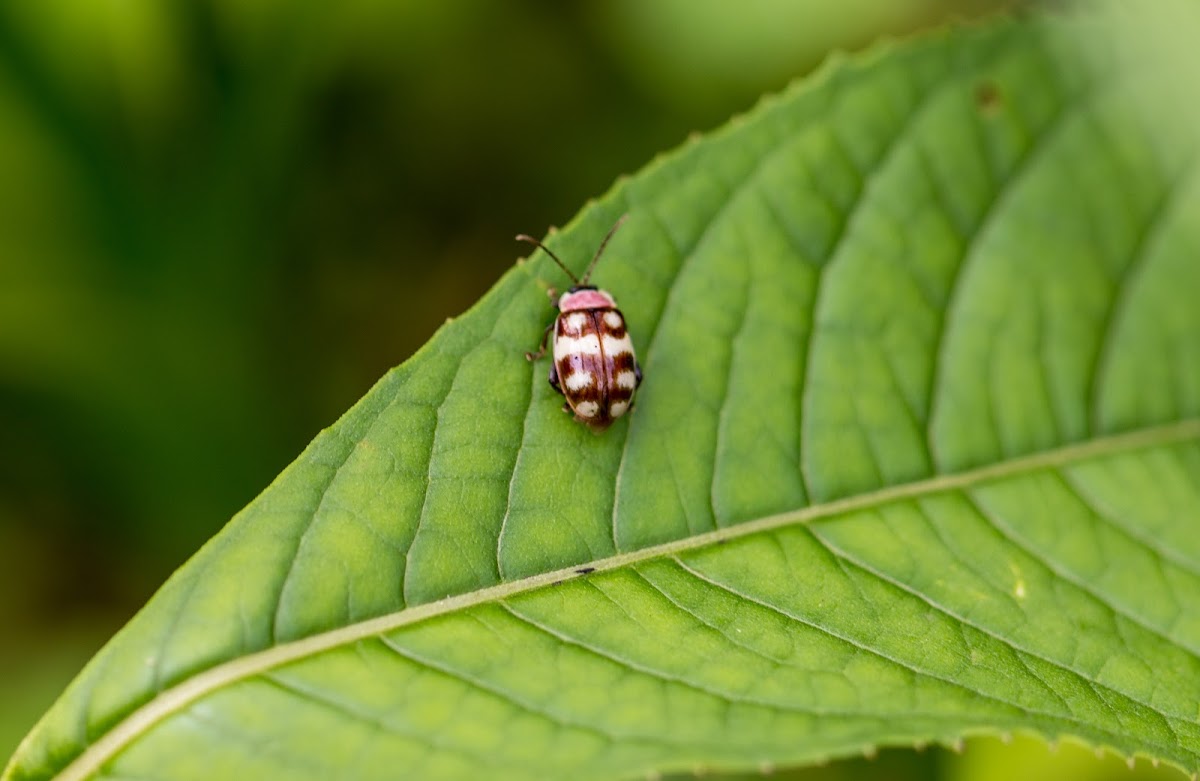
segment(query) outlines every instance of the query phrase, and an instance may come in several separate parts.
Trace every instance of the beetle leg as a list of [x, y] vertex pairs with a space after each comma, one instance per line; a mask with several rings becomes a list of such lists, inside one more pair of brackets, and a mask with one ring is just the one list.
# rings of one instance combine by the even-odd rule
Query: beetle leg
[[525, 356], [528, 361], [534, 361], [538, 360], [545, 354], [547, 347], [547, 342], [551, 332], [557, 321], [557, 317], [556, 320], [551, 322], [544, 332], [540, 344], [540, 348], [536, 353], [532, 352], [526, 352]]
[[546, 291], [547, 294], [552, 303], [556, 301], [558, 294], [554, 287], [548, 287]]
[[557, 369], [556, 362], [552, 361], [550, 367], [548, 381], [551, 387], [556, 391], [561, 394], [563, 393], [559, 380]]
[[565, 413], [571, 413], [572, 411], [571, 407], [570, 407], [569, 403], [565, 402], [564, 403], [562, 407], [562, 411]]
[[636, 382], [635, 383], [635, 388], [640, 387], [641, 382], [643, 377], [642, 372], [639, 365], [635, 362], [634, 369]]

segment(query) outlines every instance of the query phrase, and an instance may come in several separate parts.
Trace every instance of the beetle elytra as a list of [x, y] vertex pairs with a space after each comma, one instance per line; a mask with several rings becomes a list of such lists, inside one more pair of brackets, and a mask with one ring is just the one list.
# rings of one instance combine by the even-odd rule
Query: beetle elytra
[[[573, 281], [574, 285], [557, 300], [558, 316], [546, 330], [538, 353], [526, 353], [527, 360], [536, 360], [546, 353], [546, 341], [553, 330], [553, 359], [549, 373], [549, 384], [565, 397], [564, 411], [573, 413], [576, 419], [599, 434], [629, 410], [642, 376], [624, 318], [611, 294], [588, 283], [591, 273], [610, 240], [628, 215], [623, 215], [605, 236], [582, 278], [577, 278], [555, 254], [533, 237], [522, 234], [515, 239], [533, 244], [546, 252]], [[551, 288], [552, 300], [556, 294]]]

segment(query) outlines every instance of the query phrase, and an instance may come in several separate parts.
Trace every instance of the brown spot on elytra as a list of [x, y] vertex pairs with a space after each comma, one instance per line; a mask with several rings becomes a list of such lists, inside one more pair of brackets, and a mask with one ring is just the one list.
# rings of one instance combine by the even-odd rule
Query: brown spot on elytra
[[[586, 401], [594, 401], [603, 408], [603, 366], [601, 356], [578, 353], [573, 353], [562, 358], [558, 363], [561, 386], [564, 394], [574, 408]], [[589, 374], [591, 381], [583, 387], [574, 387], [571, 378]]]
[[633, 390], [614, 385], [610, 390], [608, 396], [608, 400], [610, 404], [614, 402], [627, 402], [633, 397]]
[[635, 371], [636, 360], [633, 354], [627, 351], [607, 356], [611, 369], [611, 373], [614, 377], [617, 373], [624, 371]]

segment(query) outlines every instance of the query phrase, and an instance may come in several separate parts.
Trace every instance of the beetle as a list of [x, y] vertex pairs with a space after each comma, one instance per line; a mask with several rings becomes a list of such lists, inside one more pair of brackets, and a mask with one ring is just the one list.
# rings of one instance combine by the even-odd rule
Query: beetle
[[[536, 361], [545, 354], [547, 341], [553, 330], [553, 358], [549, 372], [549, 385], [566, 398], [562, 411], [573, 413], [576, 420], [586, 425], [596, 433], [602, 432], [629, 410], [642, 376], [624, 318], [611, 294], [589, 283], [591, 273], [610, 240], [628, 215], [622, 215], [601, 242], [582, 279], [576, 277], [556, 255], [538, 240], [525, 234], [516, 235], [516, 240], [530, 243], [546, 252], [573, 281], [573, 286], [557, 300], [558, 315], [544, 332], [538, 352], [526, 352], [527, 360]], [[553, 301], [557, 294], [552, 287], [547, 291]]]

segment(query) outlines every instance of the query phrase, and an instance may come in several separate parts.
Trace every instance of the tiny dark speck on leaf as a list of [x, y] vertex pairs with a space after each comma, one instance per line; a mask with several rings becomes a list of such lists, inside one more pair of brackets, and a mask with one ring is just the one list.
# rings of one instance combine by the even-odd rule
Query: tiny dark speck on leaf
[[594, 572], [596, 568], [594, 567], [583, 567], [575, 570], [575, 574], [580, 575], [585, 575]]
[[992, 114], [999, 110], [1003, 103], [1003, 97], [998, 86], [993, 81], [983, 81], [977, 85], [975, 92], [975, 97], [976, 103], [982, 113], [988, 114]]

